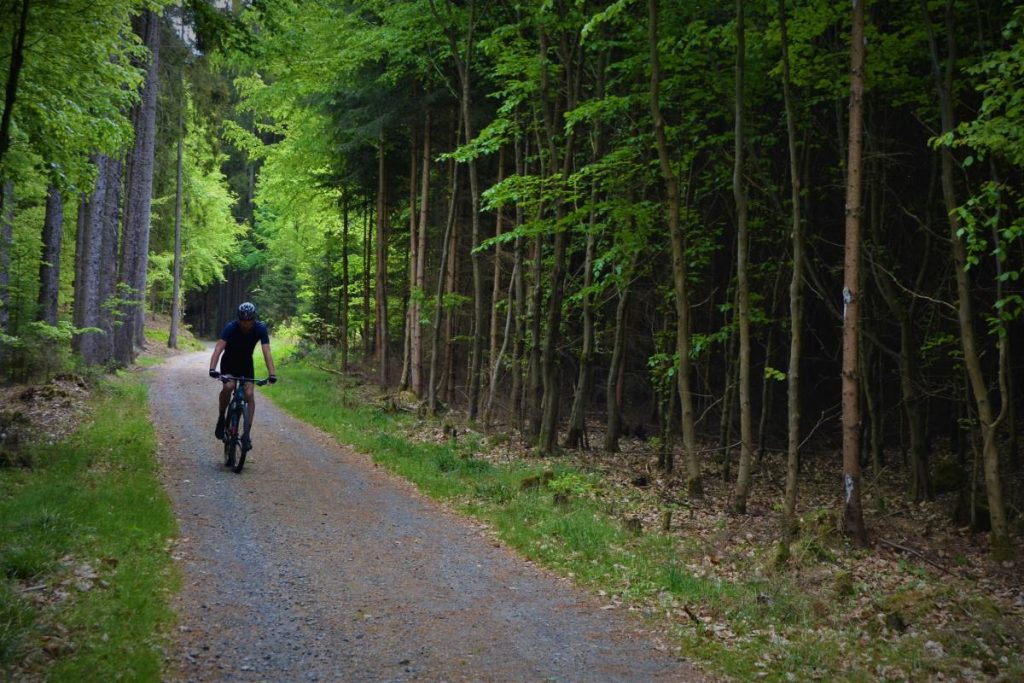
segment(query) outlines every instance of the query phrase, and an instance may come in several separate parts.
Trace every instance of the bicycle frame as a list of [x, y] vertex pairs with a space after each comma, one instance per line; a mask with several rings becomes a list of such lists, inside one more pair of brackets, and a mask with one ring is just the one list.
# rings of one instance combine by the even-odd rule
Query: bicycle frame
[[[244, 465], [247, 452], [251, 447], [250, 443], [247, 448], [240, 440], [241, 435], [247, 434], [250, 428], [248, 406], [245, 389], [245, 384], [250, 381], [258, 386], [266, 384], [268, 379], [247, 378], [222, 375], [220, 378], [223, 383], [235, 382], [231, 400], [228, 407], [226, 415], [224, 436], [225, 452], [225, 466], [233, 469], [235, 473], [240, 473]], [[238, 449], [238, 458], [236, 463], [235, 453]], [[242, 432], [238, 431], [241, 422]]]

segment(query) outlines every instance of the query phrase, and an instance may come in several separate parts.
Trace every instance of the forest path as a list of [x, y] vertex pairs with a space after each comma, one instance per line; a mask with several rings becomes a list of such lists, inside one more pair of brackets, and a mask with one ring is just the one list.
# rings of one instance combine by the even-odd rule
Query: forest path
[[336, 444], [330, 437], [258, 398], [252, 451], [240, 476], [222, 467], [222, 449], [213, 436], [217, 383], [207, 378], [208, 351], [175, 356], [147, 372], [162, 477], [181, 527], [176, 552], [185, 580], [176, 601], [179, 637], [167, 660], [172, 680], [365, 681], [704, 681], [710, 678], [659, 648], [637, 618], [609, 610], [569, 583], [545, 572], [497, 544], [478, 526], [420, 495], [410, 484], [374, 466], [368, 458]]

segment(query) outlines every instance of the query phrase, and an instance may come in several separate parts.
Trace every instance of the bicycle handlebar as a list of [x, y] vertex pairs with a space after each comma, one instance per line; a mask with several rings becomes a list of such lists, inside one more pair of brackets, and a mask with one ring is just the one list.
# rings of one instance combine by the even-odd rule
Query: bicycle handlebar
[[226, 383], [230, 381], [238, 381], [243, 383], [248, 382], [252, 382], [259, 386], [263, 386], [267, 384], [270, 377], [261, 379], [241, 377], [237, 377], [229, 375], [221, 374], [218, 378], [222, 383]]

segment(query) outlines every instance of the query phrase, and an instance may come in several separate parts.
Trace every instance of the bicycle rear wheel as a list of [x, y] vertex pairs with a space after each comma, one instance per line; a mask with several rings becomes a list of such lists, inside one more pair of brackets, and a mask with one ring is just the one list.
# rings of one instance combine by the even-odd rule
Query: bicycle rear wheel
[[[251, 444], [249, 444], [247, 439], [244, 435], [241, 439], [237, 440], [241, 442], [241, 446], [238, 451], [238, 458], [237, 463], [233, 469], [234, 473], [240, 474], [243, 468], [248, 450], [247, 445], [251, 448]], [[247, 410], [247, 406], [243, 404], [241, 412], [241, 420], [236, 422], [236, 433], [237, 435], [238, 422], [242, 422], [243, 434], [248, 434], [249, 428], [249, 423]]]

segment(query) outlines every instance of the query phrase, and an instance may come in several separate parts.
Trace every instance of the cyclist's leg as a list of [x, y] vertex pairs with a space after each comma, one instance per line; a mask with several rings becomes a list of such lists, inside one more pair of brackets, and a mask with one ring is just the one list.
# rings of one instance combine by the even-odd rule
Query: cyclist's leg
[[227, 382], [222, 384], [222, 389], [218, 399], [219, 405], [219, 409], [215, 433], [215, 437], [219, 439], [223, 437], [225, 421], [225, 412], [231, 397], [232, 391], [234, 386], [234, 382]]
[[231, 398], [232, 393], [234, 389], [235, 383], [234, 381], [222, 382], [222, 389], [219, 395], [219, 415], [223, 416], [225, 413]]
[[245, 429], [245, 436], [248, 437], [253, 423], [255, 408], [255, 400], [254, 383], [250, 382], [246, 382], [244, 387], [245, 389], [247, 405], [247, 411]]

